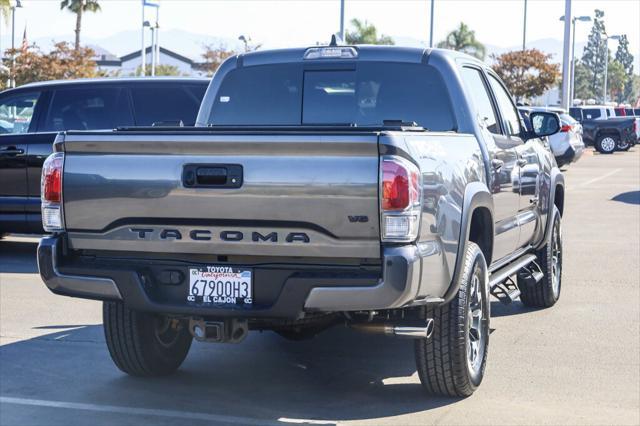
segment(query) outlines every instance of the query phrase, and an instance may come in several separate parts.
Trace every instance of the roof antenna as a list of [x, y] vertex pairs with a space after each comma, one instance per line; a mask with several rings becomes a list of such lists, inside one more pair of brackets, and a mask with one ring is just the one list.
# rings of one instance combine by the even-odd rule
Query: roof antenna
[[343, 44], [343, 40], [341, 38], [338, 34], [332, 34], [331, 39], [331, 41], [329, 45], [331, 47], [336, 47], [340, 44]]

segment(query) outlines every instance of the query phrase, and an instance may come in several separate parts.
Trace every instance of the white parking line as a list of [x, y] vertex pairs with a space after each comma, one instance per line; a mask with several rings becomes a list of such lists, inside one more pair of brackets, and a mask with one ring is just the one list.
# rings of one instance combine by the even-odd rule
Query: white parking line
[[621, 171], [621, 169], [617, 168], [605, 174], [580, 183], [574, 186], [572, 186], [568, 189], [572, 189], [575, 187], [582, 187], [587, 186], [611, 176]]
[[80, 403], [22, 398], [0, 396], [0, 403], [55, 408], [82, 410], [123, 414], [134, 415], [145, 415], [174, 418], [196, 420], [201, 420], [224, 424], [261, 425], [282, 425], [282, 423], [317, 424], [336, 424], [335, 422], [314, 420], [281, 418], [277, 420], [256, 419], [256, 418], [232, 416], [221, 415], [198, 412], [193, 412], [173, 410], [140, 408], [120, 406]]

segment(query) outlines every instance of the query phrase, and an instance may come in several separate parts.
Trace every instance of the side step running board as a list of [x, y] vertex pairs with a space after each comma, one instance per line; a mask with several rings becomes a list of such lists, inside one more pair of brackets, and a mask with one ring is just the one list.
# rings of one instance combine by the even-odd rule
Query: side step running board
[[494, 272], [490, 276], [490, 288], [492, 288], [504, 281], [509, 277], [528, 265], [533, 262], [537, 257], [533, 254], [528, 254], [508, 264]]
[[[510, 277], [517, 273], [521, 274], [524, 269], [535, 261], [536, 256], [532, 254], [529, 254], [508, 264], [491, 274], [490, 279], [490, 290], [491, 294], [504, 304], [511, 304], [521, 293], [517, 285]], [[537, 276], [532, 278], [532, 280], [536, 280]]]

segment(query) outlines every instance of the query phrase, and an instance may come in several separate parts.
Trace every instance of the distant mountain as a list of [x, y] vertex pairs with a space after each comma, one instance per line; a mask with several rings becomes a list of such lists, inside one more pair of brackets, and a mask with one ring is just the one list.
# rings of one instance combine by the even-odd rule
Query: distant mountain
[[[163, 47], [195, 60], [200, 60], [204, 45], [224, 46], [228, 49], [240, 51], [244, 48], [243, 43], [235, 38], [223, 37], [217, 37], [209, 35], [174, 29], [160, 31], [160, 43]], [[101, 54], [110, 53], [120, 57], [141, 48], [140, 31], [125, 31], [117, 33], [105, 38], [83, 38], [83, 43], [100, 50]], [[561, 40], [550, 38], [531, 41], [527, 43], [527, 48], [536, 48], [546, 53], [552, 54], [552, 62], [561, 62], [563, 45]], [[44, 50], [49, 50], [53, 45], [53, 41], [64, 41], [73, 42], [73, 35], [66, 35], [62, 36], [43, 37], [28, 41], [34, 42]], [[410, 37], [397, 36], [393, 38], [397, 45], [415, 47], [426, 47], [426, 41]], [[492, 45], [486, 45], [488, 63], [491, 54], [499, 54], [514, 50], [519, 50], [521, 46], [512, 46], [504, 47]], [[581, 57], [585, 43], [576, 43], [576, 57]], [[4, 34], [1, 41], [3, 49], [9, 47], [10, 39]], [[272, 46], [265, 42], [262, 48], [277, 47], [284, 47], [280, 45]], [[150, 44], [150, 36], [147, 32], [147, 45]]]
[[[177, 53], [195, 60], [201, 60], [200, 56], [203, 52], [203, 45], [210, 44], [217, 46], [224, 46], [228, 49], [241, 50], [245, 47], [242, 42], [234, 38], [218, 37], [174, 29], [159, 32], [159, 41], [162, 46]], [[126, 31], [117, 33], [105, 38], [99, 38], [83, 37], [82, 43], [100, 50], [102, 55], [106, 52], [119, 56], [123, 56], [134, 51], [141, 49], [141, 33], [137, 31]], [[73, 43], [73, 35], [58, 36], [44, 37], [28, 40], [30, 44], [34, 42], [42, 49], [46, 51], [50, 50], [55, 42], [65, 41]], [[10, 48], [10, 38], [2, 36], [2, 49]], [[150, 35], [148, 32], [145, 39], [148, 46], [151, 42]]]

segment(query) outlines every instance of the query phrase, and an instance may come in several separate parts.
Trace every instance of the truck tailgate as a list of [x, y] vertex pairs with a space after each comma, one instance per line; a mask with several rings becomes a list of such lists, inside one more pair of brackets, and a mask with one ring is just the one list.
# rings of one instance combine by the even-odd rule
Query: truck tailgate
[[[273, 256], [375, 258], [380, 256], [378, 201], [378, 137], [376, 133], [338, 132], [334, 133], [276, 132], [179, 132], [134, 131], [130, 132], [71, 132], [64, 136], [65, 157], [63, 183], [64, 216], [70, 248], [140, 252]], [[213, 182], [213, 186], [190, 187], [184, 167], [201, 175], [201, 182]], [[227, 169], [229, 184], [232, 173], [241, 173], [234, 186], [214, 186], [223, 181], [214, 176]]]

